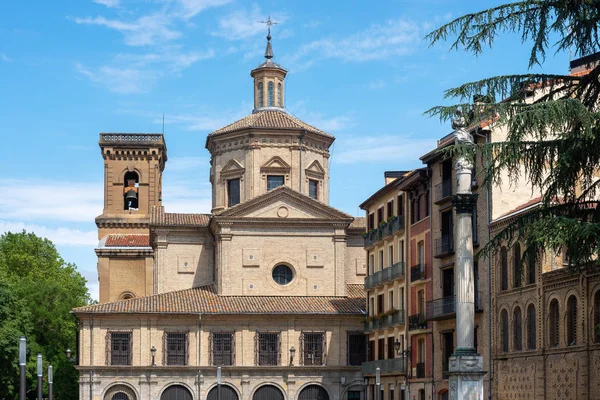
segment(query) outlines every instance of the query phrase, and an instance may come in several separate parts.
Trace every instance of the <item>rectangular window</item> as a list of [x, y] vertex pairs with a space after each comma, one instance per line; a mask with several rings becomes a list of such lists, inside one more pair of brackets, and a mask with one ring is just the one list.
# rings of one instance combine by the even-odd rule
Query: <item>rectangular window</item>
[[383, 250], [380, 250], [379, 253], [379, 270], [383, 270], [384, 266], [384, 254]]
[[239, 178], [237, 179], [233, 179], [227, 180], [228, 202], [228, 207], [230, 207], [240, 203], [240, 180]]
[[404, 299], [404, 287], [398, 287], [398, 309], [402, 311], [401, 312], [405, 309], [404, 304], [405, 304]]
[[394, 216], [394, 201], [392, 200], [387, 203], [387, 217], [388, 219]]
[[278, 187], [284, 185], [284, 176], [282, 175], [268, 175], [267, 178], [267, 189], [268, 191]]
[[375, 255], [371, 254], [369, 256], [369, 275], [372, 275], [374, 272], [374, 256]]
[[309, 179], [309, 197], [310, 197], [316, 200], [318, 199], [318, 184], [319, 182], [317, 180]]
[[388, 309], [393, 309], [394, 307], [394, 291], [392, 290], [391, 289], [388, 293]]
[[349, 332], [348, 335], [348, 365], [355, 366], [360, 366], [362, 362], [366, 361], [366, 356], [365, 352], [366, 348], [366, 341], [367, 337], [363, 333], [359, 332]]
[[398, 262], [404, 262], [404, 241], [402, 240], [401, 239], [398, 243]]
[[369, 231], [375, 228], [375, 217], [374, 213], [370, 213], [368, 216], [368, 229]]
[[397, 215], [401, 216], [402, 214], [403, 216], [403, 197], [402, 195], [398, 195], [397, 200]]
[[393, 245], [390, 245], [388, 248], [388, 256], [389, 260], [388, 261], [388, 265], [391, 267], [394, 263], [394, 250]]
[[377, 296], [377, 313], [379, 314], [384, 312], [384, 296], [385, 295], [381, 294]]
[[257, 339], [256, 347], [257, 351], [257, 365], [262, 366], [275, 365], [279, 365], [280, 346], [279, 333], [261, 332], [257, 332]]
[[300, 337], [301, 343], [301, 359], [304, 366], [313, 365], [325, 365], [325, 332], [302, 332]]
[[395, 358], [394, 351], [395, 353], [394, 344], [394, 338], [393, 336], [389, 336], [387, 339], [387, 358], [390, 359], [391, 359]]
[[375, 361], [375, 342], [374, 340], [370, 340], [369, 342], [368, 353], [368, 360], [371, 361]]
[[385, 358], [385, 340], [384, 338], [380, 338], [377, 342], [378, 347], [377, 352], [377, 360], [384, 360]]
[[384, 209], [383, 207], [379, 207], [377, 211], [377, 221], [378, 227], [383, 221], [384, 223]]
[[376, 313], [376, 311], [374, 305], [374, 297], [371, 297], [370, 300], [370, 308], [369, 306], [370, 315], [375, 315]]
[[168, 332], [165, 333], [166, 339], [166, 346], [167, 354], [166, 361], [167, 365], [187, 365], [187, 333], [182, 333]]
[[361, 391], [354, 390], [350, 390], [349, 392], [348, 390], [347, 400], [360, 400], [361, 398]]
[[212, 365], [234, 365], [234, 332], [220, 332], [218, 333], [211, 333], [212, 359]]
[[453, 337], [453, 332], [442, 333], [442, 344], [443, 348], [442, 349], [443, 353], [442, 358], [442, 369], [444, 378], [448, 378], [449, 364], [449, 359], [454, 352]]
[[110, 365], [131, 365], [131, 351], [132, 345], [131, 341], [132, 337], [132, 332], [108, 332], [107, 339], [108, 350], [111, 354], [108, 358]]

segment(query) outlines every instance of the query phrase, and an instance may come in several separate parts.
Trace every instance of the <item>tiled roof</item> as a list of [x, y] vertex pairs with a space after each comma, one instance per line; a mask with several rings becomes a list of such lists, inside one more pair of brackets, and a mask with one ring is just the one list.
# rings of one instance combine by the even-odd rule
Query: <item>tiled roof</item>
[[272, 110], [266, 110], [251, 114], [235, 122], [213, 132], [208, 135], [209, 137], [249, 128], [264, 128], [271, 129], [275, 128], [292, 129], [302, 129], [314, 133], [320, 134], [329, 137], [333, 137], [333, 136], [310, 125], [282, 111]]
[[347, 284], [347, 293], [349, 298], [365, 298], [364, 284]]
[[538, 197], [532, 199], [507, 212], [498, 217], [494, 222], [504, 218], [508, 216], [524, 210], [541, 202], [542, 197], [538, 195]]
[[156, 206], [151, 209], [150, 222], [150, 226], [170, 226], [193, 227], [203, 227], [208, 226], [211, 214], [195, 214], [173, 213], [164, 213], [164, 206]]
[[150, 247], [149, 235], [145, 234], [113, 234], [105, 236], [101, 241], [100, 247]]
[[363, 315], [365, 307], [364, 291], [359, 298], [359, 285], [349, 285], [349, 297], [307, 296], [218, 296], [213, 284], [207, 286], [177, 291], [150, 296], [101, 304], [80, 307], [73, 310], [74, 313], [94, 313], [103, 314], [107, 313], [178, 314], [346, 314]]
[[349, 226], [350, 229], [355, 229], [366, 228], [366, 217], [354, 217], [354, 220]]

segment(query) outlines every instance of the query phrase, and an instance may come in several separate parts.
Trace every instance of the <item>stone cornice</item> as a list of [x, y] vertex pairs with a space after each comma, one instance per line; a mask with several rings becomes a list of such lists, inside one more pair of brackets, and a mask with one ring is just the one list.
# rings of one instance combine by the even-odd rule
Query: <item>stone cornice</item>
[[154, 255], [154, 250], [150, 247], [142, 249], [140, 248], [130, 249], [122, 247], [120, 248], [109, 248], [95, 249], [95, 253], [96, 253], [98, 257], [112, 257], [116, 256], [121, 257], [146, 257]]

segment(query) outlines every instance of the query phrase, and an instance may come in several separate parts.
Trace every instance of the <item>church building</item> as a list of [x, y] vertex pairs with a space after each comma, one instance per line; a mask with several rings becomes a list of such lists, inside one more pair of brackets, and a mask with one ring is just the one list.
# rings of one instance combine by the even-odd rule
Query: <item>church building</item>
[[335, 137], [288, 114], [285, 110], [285, 78], [288, 72], [274, 61], [269, 32], [264, 62], [252, 70], [254, 106], [251, 114], [206, 136], [206, 147], [211, 156], [212, 209], [210, 214], [168, 213], [162, 204], [162, 174], [167, 164], [167, 146], [163, 134], [101, 133], [99, 143], [104, 161], [104, 210], [96, 219], [99, 243], [97, 247], [100, 303], [72, 310], [80, 323], [77, 352], [81, 399], [98, 400], [333, 400], [342, 399], [363, 400], [366, 392], [360, 369], [367, 348], [363, 331], [365, 308], [363, 281], [366, 274], [366, 258], [363, 246], [364, 218], [355, 218], [329, 205], [329, 149]]

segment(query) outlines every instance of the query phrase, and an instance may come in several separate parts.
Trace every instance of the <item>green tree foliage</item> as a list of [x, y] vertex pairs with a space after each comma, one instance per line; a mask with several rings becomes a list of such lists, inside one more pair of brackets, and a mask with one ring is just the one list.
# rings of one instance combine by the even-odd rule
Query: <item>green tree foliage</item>
[[[451, 118], [457, 107], [472, 116], [472, 124], [484, 119], [507, 127], [508, 135], [505, 141], [481, 146], [478, 151], [486, 160], [485, 177], [488, 185], [501, 183], [502, 177], [507, 177], [512, 182], [527, 182], [542, 193], [543, 207], [518, 219], [494, 238], [484, 250], [493, 250], [503, 240], [510, 242], [518, 240], [524, 243], [523, 261], [539, 256], [545, 248], [559, 252], [564, 248], [571, 265], [578, 270], [598, 266], [600, 246], [600, 206], [598, 208], [600, 159], [600, 135], [598, 105], [600, 90], [600, 65], [590, 64], [588, 73], [580, 76], [570, 75], [529, 73], [492, 77], [464, 84], [446, 91], [444, 96], [458, 100], [458, 105], [433, 107], [428, 113], [444, 120]], [[519, 34], [523, 44], [531, 46], [527, 69], [543, 64], [549, 51], [572, 51], [574, 58], [584, 57], [600, 51], [598, 32], [600, 25], [600, 3], [596, 0], [524, 0], [461, 16], [432, 32], [426, 38], [431, 45], [453, 38], [451, 49], [462, 49], [475, 55], [482, 53], [487, 46], [492, 47], [496, 39], [503, 34]], [[469, 105], [474, 96], [482, 95], [493, 100], [488, 104]]]
[[66, 348], [76, 349], [77, 320], [69, 313], [72, 308], [88, 304], [90, 300], [89, 294], [85, 285], [86, 281], [77, 271], [75, 265], [65, 263], [52, 243], [31, 233], [6, 233], [0, 237], [0, 350], [0, 398], [18, 399], [19, 383], [18, 349], [20, 336], [25, 336], [27, 340], [27, 391], [35, 391], [37, 387], [36, 374], [36, 358], [38, 353], [42, 354], [44, 367], [44, 395], [47, 395], [47, 365], [53, 365], [54, 377], [54, 397], [59, 400], [68, 399], [76, 399], [78, 395], [77, 373], [72, 364], [67, 361], [64, 353]]

